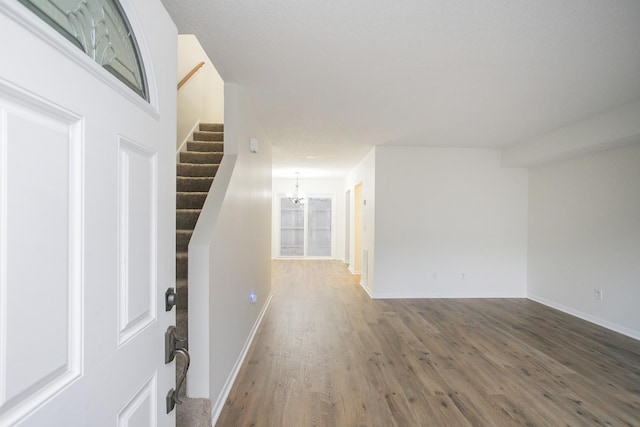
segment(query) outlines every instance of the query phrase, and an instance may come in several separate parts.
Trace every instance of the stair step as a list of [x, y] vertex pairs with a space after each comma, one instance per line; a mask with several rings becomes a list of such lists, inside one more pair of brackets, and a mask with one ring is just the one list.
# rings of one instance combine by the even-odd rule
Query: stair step
[[197, 131], [193, 133], [193, 139], [196, 141], [223, 141], [224, 136], [224, 132], [201, 131]]
[[223, 132], [224, 130], [224, 124], [218, 123], [200, 123], [199, 128], [200, 131]]
[[219, 152], [214, 153], [206, 152], [193, 152], [185, 151], [180, 153], [180, 162], [183, 163], [206, 164], [219, 164], [222, 159], [223, 153]]
[[[177, 293], [179, 293], [186, 290], [188, 287], [188, 283], [187, 279], [177, 279], [176, 282], [176, 287], [175, 289]], [[183, 256], [187, 256], [185, 252]], [[181, 253], [177, 253], [177, 255], [179, 254]]]
[[201, 211], [200, 209], [176, 209], [176, 229], [183, 230], [194, 230], [195, 226]]
[[193, 230], [182, 230], [176, 229], [176, 252], [188, 252], [188, 245], [193, 232]]
[[[178, 337], [188, 339], [188, 311], [185, 309], [176, 309], [176, 332]], [[184, 348], [188, 348], [188, 341], [183, 344]], [[184, 359], [183, 357], [178, 359]]]
[[215, 177], [220, 164], [205, 164], [183, 163], [178, 163], [177, 168], [177, 175], [180, 176], [203, 177]]
[[177, 177], [177, 192], [208, 192], [210, 188], [214, 178], [204, 177]]
[[202, 209], [208, 193], [206, 192], [177, 192], [176, 197], [176, 205], [177, 209]]
[[182, 397], [183, 405], [177, 405], [176, 412], [176, 427], [212, 427], [211, 412], [212, 414], [212, 405], [210, 400], [205, 398], [192, 398]]
[[176, 280], [184, 279], [188, 279], [188, 256], [186, 252], [184, 253], [176, 253]]
[[176, 284], [176, 305], [177, 309], [183, 309], [187, 310], [188, 304], [188, 284], [187, 279], [177, 279]]
[[[224, 153], [224, 125], [201, 123], [199, 129], [201, 130], [193, 133], [193, 141], [187, 141], [187, 151], [181, 152], [177, 166], [176, 225], [176, 326], [178, 337], [188, 338], [188, 246], [201, 211], [214, 178], [218, 170]], [[179, 391], [185, 401], [185, 405], [179, 405], [177, 412], [177, 427], [211, 427], [211, 401], [207, 399], [186, 399], [184, 390]], [[184, 358], [178, 358], [176, 365], [176, 373], [183, 371]], [[181, 345], [188, 349], [188, 340]]]
[[224, 152], [224, 142], [204, 141], [187, 141], [187, 151], [194, 152]]

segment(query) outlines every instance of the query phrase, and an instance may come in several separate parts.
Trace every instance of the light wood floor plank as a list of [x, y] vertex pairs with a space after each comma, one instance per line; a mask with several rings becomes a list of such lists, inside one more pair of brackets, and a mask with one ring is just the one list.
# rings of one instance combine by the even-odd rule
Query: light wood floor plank
[[299, 427], [306, 426], [356, 427], [379, 426], [599, 426], [616, 425], [640, 426], [640, 342], [607, 330], [526, 299], [473, 299], [371, 300], [358, 284], [358, 277], [350, 274], [342, 263], [335, 261], [278, 260], [273, 263], [273, 299], [216, 425], [220, 427], [233, 426]]

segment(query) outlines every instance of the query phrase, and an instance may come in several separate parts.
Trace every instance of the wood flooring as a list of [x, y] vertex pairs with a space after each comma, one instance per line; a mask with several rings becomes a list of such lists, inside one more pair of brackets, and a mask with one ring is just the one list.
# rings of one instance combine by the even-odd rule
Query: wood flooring
[[640, 342], [525, 299], [471, 299], [371, 300], [340, 261], [277, 260], [273, 265], [273, 300], [215, 426], [267, 426], [290, 427], [322, 426], [342, 427], [363, 426], [640, 426]]

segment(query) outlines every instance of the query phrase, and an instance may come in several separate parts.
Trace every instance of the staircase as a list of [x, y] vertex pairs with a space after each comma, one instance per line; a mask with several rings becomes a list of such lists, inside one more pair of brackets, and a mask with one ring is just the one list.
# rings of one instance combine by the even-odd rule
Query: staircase
[[[194, 132], [192, 141], [187, 141], [187, 151], [181, 152], [177, 168], [176, 221], [176, 284], [177, 300], [176, 324], [178, 336], [188, 338], [188, 245], [205, 200], [223, 156], [223, 124], [200, 124], [199, 131]], [[189, 399], [184, 397], [184, 386], [180, 393], [184, 403], [177, 406], [176, 426], [203, 427], [211, 426], [211, 402], [207, 399]], [[183, 358], [177, 358], [177, 376], [182, 370]], [[188, 348], [188, 341], [184, 345]]]

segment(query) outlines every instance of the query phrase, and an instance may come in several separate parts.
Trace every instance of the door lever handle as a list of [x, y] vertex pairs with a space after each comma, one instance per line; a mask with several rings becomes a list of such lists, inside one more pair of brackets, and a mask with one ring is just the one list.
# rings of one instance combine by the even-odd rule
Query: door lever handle
[[176, 404], [183, 404], [179, 397], [179, 393], [184, 382], [190, 365], [190, 356], [187, 350], [183, 348], [178, 348], [173, 352], [183, 355], [185, 359], [185, 363], [182, 371], [179, 377], [177, 382], [176, 389], [170, 389], [166, 397], [166, 412], [169, 413], [174, 409]]
[[179, 393], [185, 381], [190, 364], [190, 356], [187, 349], [177, 346], [177, 343], [182, 342], [186, 342], [186, 339], [177, 337], [176, 328], [174, 325], [168, 327], [167, 331], [165, 333], [165, 363], [169, 363], [173, 361], [178, 353], [186, 359], [181, 373], [178, 378], [175, 391], [173, 387], [168, 393], [166, 397], [166, 408], [168, 414], [174, 409], [176, 404], [183, 404], [179, 397]]
[[176, 326], [170, 325], [165, 333], [165, 365], [173, 361], [175, 357], [175, 352], [182, 347], [178, 347], [178, 343], [182, 343], [186, 342], [186, 339], [177, 337]]
[[178, 348], [174, 353], [182, 354], [185, 359], [185, 363], [183, 367], [183, 370], [179, 378], [177, 383], [176, 388], [174, 395], [174, 400], [176, 404], [182, 404], [182, 402], [179, 398], [179, 393], [184, 382], [190, 365], [190, 356], [187, 350], [182, 348]]

